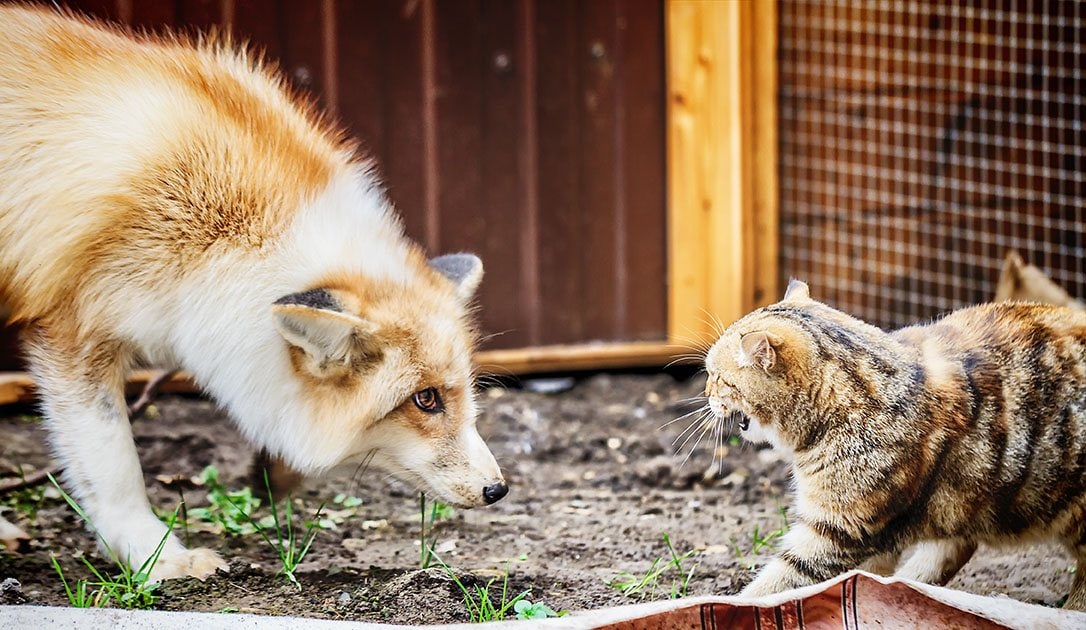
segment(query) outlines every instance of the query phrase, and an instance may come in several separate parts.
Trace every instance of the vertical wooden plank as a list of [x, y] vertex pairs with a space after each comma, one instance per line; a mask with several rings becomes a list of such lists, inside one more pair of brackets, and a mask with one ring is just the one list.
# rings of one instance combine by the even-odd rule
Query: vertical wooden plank
[[133, 0], [131, 7], [130, 23], [133, 28], [161, 32], [167, 28], [173, 28], [177, 23], [178, 5], [176, 0], [151, 0], [143, 1]]
[[265, 56], [268, 61], [283, 67], [281, 59], [282, 53], [282, 28], [277, 0], [232, 0], [233, 4], [229, 27], [232, 33], [242, 41], [247, 43]]
[[585, 243], [581, 229], [580, 184], [580, 116], [577, 34], [578, 30], [577, 3], [572, 0], [538, 2], [535, 39], [538, 44], [536, 78], [538, 141], [539, 214], [539, 280], [541, 311], [540, 340], [543, 344], [566, 343], [583, 339], [584, 324], [581, 315], [584, 309], [582, 278], [578, 266]]
[[542, 303], [540, 280], [542, 273], [539, 262], [539, 225], [540, 221], [539, 204], [540, 175], [538, 164], [539, 125], [536, 105], [538, 92], [538, 47], [535, 27], [538, 11], [536, 0], [522, 0], [518, 5], [519, 13], [517, 23], [518, 50], [520, 59], [520, 145], [518, 168], [523, 183], [520, 195], [521, 234], [518, 240], [521, 251], [520, 299], [524, 323], [529, 345], [538, 345], [541, 339]]
[[578, 166], [580, 225], [583, 242], [592, 244], [582, 248], [576, 273], [580, 274], [583, 293], [582, 305], [583, 337], [587, 339], [604, 339], [613, 338], [624, 310], [620, 304], [617, 289], [626, 272], [624, 261], [619, 258], [618, 241], [625, 227], [625, 199], [619, 192], [624, 183], [615, 153], [618, 137], [616, 125], [615, 70], [621, 55], [616, 36], [617, 4], [615, 0], [579, 3], [576, 56], [580, 85], [577, 93], [580, 123], [578, 138], [580, 157]]
[[616, 279], [619, 289], [619, 301], [626, 311], [614, 338], [631, 339], [661, 339], [666, 337], [667, 300], [666, 205], [665, 185], [666, 161], [664, 104], [665, 100], [664, 68], [663, 5], [655, 0], [624, 0], [618, 3], [618, 26], [619, 62], [616, 67], [617, 147], [617, 173], [622, 182], [615, 191], [623, 197], [617, 207], [625, 209], [624, 227], [619, 243], [624, 249], [624, 276]]
[[752, 137], [748, 147], [750, 174], [752, 178], [750, 191], [753, 217], [752, 247], [755, 251], [751, 292], [752, 308], [778, 301], [782, 290], [778, 285], [779, 248], [780, 244], [779, 214], [778, 119], [777, 111], [778, 91], [778, 25], [777, 2], [754, 2], [749, 9], [750, 72], [745, 76], [750, 88], [749, 100]]
[[382, 79], [384, 18], [392, 4], [388, 2], [338, 2], [335, 7], [336, 49], [336, 81], [340, 87], [338, 91], [338, 117], [347, 126], [352, 136], [361, 142], [363, 153], [377, 158], [379, 169], [384, 162], [384, 104]]
[[468, 248], [483, 241], [487, 227], [478, 208], [482, 184], [480, 169], [481, 135], [483, 102], [481, 90], [481, 0], [433, 0], [434, 16], [435, 129], [436, 169], [439, 175], [436, 201], [440, 216], [438, 239], [442, 251], [456, 251]]
[[[752, 131], [756, 119], [767, 125], [763, 112], [756, 118], [754, 111], [774, 106], [775, 99], [755, 102], [754, 83], [776, 74], [771, 57], [754, 63], [754, 56], [772, 50], [769, 46], [753, 44], [759, 37], [774, 41], [775, 26], [771, 18], [754, 19], [754, 12], [765, 10], [769, 2], [733, 3], [704, 3], [687, 0], [669, 0], [667, 7], [668, 130], [669, 252], [669, 332], [673, 340], [710, 339], [715, 335], [709, 317], [727, 325], [755, 306], [755, 266], [775, 263], [764, 248], [760, 256], [756, 239], [776, 240], [775, 219], [764, 219], [758, 228], [755, 221], [755, 181], [762, 192], [774, 180], [754, 174], [756, 163], [762, 167], [776, 163], [760, 152], [757, 163], [754, 142], [766, 140], [764, 128], [759, 135]], [[757, 271], [764, 301], [772, 280], [764, 269]], [[762, 198], [757, 211], [775, 213], [775, 200]], [[771, 29], [767, 32], [753, 32], [754, 25]]]
[[187, 31], [194, 31], [205, 32], [211, 27], [222, 23], [222, 0], [179, 0], [177, 4], [177, 24]]
[[112, 21], [123, 22], [125, 17], [122, 13], [120, 5], [124, 0], [78, 0], [71, 2], [64, 2], [63, 5], [68, 7], [75, 11], [94, 17]]
[[318, 104], [326, 111], [334, 113], [334, 101], [327, 98], [328, 92], [335, 89], [328, 81], [324, 44], [327, 35], [324, 31], [324, 2], [312, 2], [285, 2], [280, 5], [282, 18], [282, 65], [286, 74], [297, 88], [313, 95]]
[[521, 84], [527, 76], [524, 58], [519, 55], [518, 38], [522, 36], [518, 11], [519, 0], [483, 0], [481, 7], [481, 54], [478, 61], [481, 78], [480, 194], [474, 209], [482, 218], [484, 225], [481, 240], [477, 246], [486, 266], [480, 313], [484, 333], [499, 334], [487, 346], [494, 348], [522, 347], [530, 343], [531, 334], [529, 322], [523, 309], [525, 300], [521, 293], [529, 289], [522, 284], [524, 258], [518, 237], [525, 228], [521, 194], [524, 184], [521, 170], [516, 167], [520, 152], [520, 132], [523, 109]]
[[419, 242], [426, 243], [427, 180], [424, 157], [423, 49], [422, 9], [418, 0], [400, 0], [382, 3], [383, 15], [379, 26], [383, 33], [381, 41], [381, 77], [379, 90], [368, 97], [383, 101], [382, 138], [380, 152], [383, 158], [382, 165], [388, 184], [390, 195], [404, 219], [407, 233]]

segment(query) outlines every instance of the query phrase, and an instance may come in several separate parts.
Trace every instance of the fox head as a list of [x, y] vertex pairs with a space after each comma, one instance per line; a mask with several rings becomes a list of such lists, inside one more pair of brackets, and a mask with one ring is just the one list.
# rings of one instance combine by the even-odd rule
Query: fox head
[[471, 254], [454, 254], [419, 262], [410, 282], [364, 279], [350, 275], [328, 277], [318, 287], [281, 297], [272, 306], [275, 325], [282, 338], [308, 425], [340, 442], [322, 450], [337, 453], [338, 462], [320, 462], [320, 465], [374, 463], [445, 503], [464, 508], [497, 502], [508, 490], [496, 461], [476, 429], [477, 409], [473, 391], [472, 351], [476, 335], [470, 321], [470, 301], [482, 277], [482, 263]]

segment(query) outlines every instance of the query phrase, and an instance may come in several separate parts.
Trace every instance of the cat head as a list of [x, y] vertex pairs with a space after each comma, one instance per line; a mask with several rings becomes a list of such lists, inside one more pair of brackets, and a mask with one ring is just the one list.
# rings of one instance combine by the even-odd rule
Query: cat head
[[707, 382], [706, 393], [710, 407], [718, 422], [735, 417], [744, 438], [755, 443], [769, 443], [778, 448], [794, 450], [814, 439], [813, 411], [818, 404], [816, 398], [823, 382], [834, 374], [834, 361], [826, 356], [827, 349], [847, 354], [849, 349], [868, 342], [881, 331], [812, 299], [805, 283], [793, 279], [780, 303], [754, 311], [728, 327], [706, 355]]

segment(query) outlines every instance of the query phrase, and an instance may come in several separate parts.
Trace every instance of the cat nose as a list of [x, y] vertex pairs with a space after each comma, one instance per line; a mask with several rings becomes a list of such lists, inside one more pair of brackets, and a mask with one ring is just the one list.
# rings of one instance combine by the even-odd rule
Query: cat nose
[[483, 493], [484, 499], [487, 504], [492, 504], [500, 500], [508, 494], [508, 486], [503, 482], [499, 482], [497, 483], [483, 488]]

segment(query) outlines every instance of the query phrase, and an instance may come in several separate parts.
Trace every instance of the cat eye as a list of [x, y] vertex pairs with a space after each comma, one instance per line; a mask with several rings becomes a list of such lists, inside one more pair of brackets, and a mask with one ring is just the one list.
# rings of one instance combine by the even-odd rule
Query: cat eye
[[439, 393], [434, 387], [428, 387], [415, 393], [412, 398], [415, 405], [421, 410], [427, 413], [434, 414], [438, 413], [444, 410], [444, 406]]

